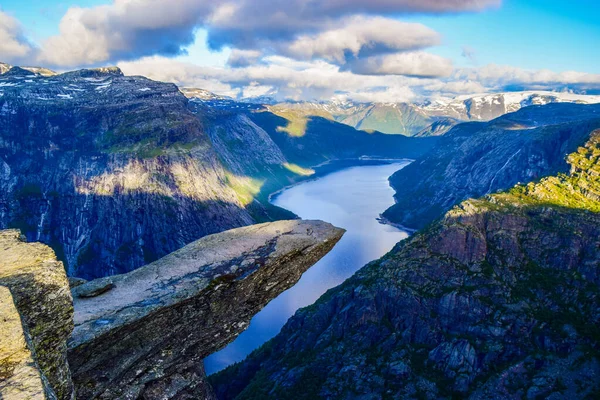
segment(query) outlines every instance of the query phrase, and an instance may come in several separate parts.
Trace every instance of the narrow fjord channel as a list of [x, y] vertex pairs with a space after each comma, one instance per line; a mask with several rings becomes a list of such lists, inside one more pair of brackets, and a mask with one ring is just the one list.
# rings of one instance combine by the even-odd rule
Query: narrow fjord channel
[[393, 190], [389, 185], [388, 179], [393, 173], [409, 164], [409, 161], [400, 161], [389, 164], [379, 165], [355, 166], [335, 172], [317, 179], [299, 184], [281, 192], [272, 198], [272, 203], [293, 212], [304, 219], [321, 219], [348, 231], [332, 251], [306, 272], [295, 286], [283, 293], [269, 304], [253, 318], [248, 329], [224, 349], [205, 359], [206, 374], [211, 374], [245, 358], [248, 354], [277, 334], [288, 319], [300, 308], [312, 304], [327, 290], [338, 285], [367, 263], [384, 255], [399, 241], [408, 237], [408, 233], [390, 225], [385, 225], [378, 222], [379, 214], [393, 204]]

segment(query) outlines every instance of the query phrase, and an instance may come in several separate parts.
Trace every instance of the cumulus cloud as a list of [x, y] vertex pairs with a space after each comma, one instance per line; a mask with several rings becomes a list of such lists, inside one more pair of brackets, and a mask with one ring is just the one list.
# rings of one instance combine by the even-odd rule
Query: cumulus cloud
[[54, 65], [68, 67], [132, 59], [155, 54], [171, 56], [181, 54], [185, 46], [193, 43], [195, 30], [209, 14], [214, 7], [204, 0], [172, 0], [168, 2], [160, 0], [115, 0], [113, 4], [87, 8], [73, 7], [68, 9], [59, 26], [60, 34], [49, 38], [42, 45], [40, 61]]
[[458, 80], [460, 81], [438, 81], [431, 84], [425, 85], [422, 88], [424, 94], [433, 94], [436, 96], [451, 97], [464, 94], [473, 94], [484, 93], [488, 90], [482, 83], [468, 80], [466, 81]]
[[234, 3], [226, 2], [221, 5], [210, 22], [212, 33], [209, 40], [213, 47], [219, 48], [224, 45], [233, 45], [237, 47], [252, 46], [258, 38], [273, 40], [278, 39], [288, 40], [300, 32], [313, 33], [323, 29], [340, 18], [359, 14], [389, 16], [412, 13], [452, 13], [470, 11], [480, 11], [491, 6], [498, 6], [502, 0], [323, 0], [317, 1], [295, 0], [239, 0]]
[[453, 75], [453, 80], [460, 81], [468, 80], [472, 81], [485, 82], [486, 86], [494, 90], [518, 89], [575, 90], [580, 91], [600, 89], [600, 74], [593, 74], [574, 71], [556, 72], [548, 70], [528, 70], [510, 66], [492, 64], [477, 68], [466, 68], [457, 70]]
[[436, 45], [440, 43], [441, 39], [438, 33], [421, 24], [403, 22], [389, 18], [357, 16], [344, 21], [339, 28], [325, 31], [313, 36], [305, 35], [299, 37], [282, 47], [281, 52], [290, 56], [301, 59], [310, 59], [319, 58], [343, 64], [349, 56], [355, 58], [376, 53], [394, 52], [394, 51], [419, 49]]
[[[239, 90], [240, 96], [246, 97], [250, 92], [253, 96], [268, 94], [280, 100], [289, 99], [298, 100], [315, 99], [326, 100], [342, 93], [350, 99], [376, 98], [375, 92], [391, 101], [408, 101], [416, 96], [410, 88], [421, 79], [399, 76], [386, 77], [380, 76], [363, 76], [340, 70], [338, 66], [323, 61], [301, 62], [278, 56], [267, 57], [264, 63], [243, 68], [229, 68], [207, 67], [175, 61], [164, 57], [152, 57], [130, 62], [118, 63], [125, 74], [140, 74], [157, 80], [173, 82], [181, 86], [206, 88], [206, 82], [218, 82], [226, 85], [229, 92]], [[220, 94], [226, 93], [216, 91]]]
[[25, 36], [21, 24], [15, 18], [0, 10], [0, 61], [11, 63], [18, 63], [29, 58], [35, 51], [35, 49]]
[[418, 77], [442, 77], [450, 75], [453, 71], [453, 67], [451, 61], [445, 58], [432, 54], [421, 52], [410, 52], [406, 53], [399, 53], [388, 55], [369, 57], [362, 59], [358, 59], [350, 63], [347, 68], [356, 74], [367, 75], [404, 75]]
[[[140, 74], [157, 80], [173, 82], [181, 86], [202, 88], [233, 97], [252, 97], [266, 95], [282, 100], [330, 100], [334, 98], [344, 98], [356, 101], [383, 102], [398, 102], [417, 101], [438, 97], [453, 97], [459, 95], [489, 93], [510, 90], [509, 85], [521, 85], [520, 90], [563, 90], [565, 85], [593, 85], [600, 81], [600, 75], [569, 72], [561, 73], [550, 73], [546, 71], [527, 71], [522, 69], [489, 65], [484, 67], [459, 69], [447, 77], [416, 77], [397, 75], [360, 75], [323, 60], [300, 61], [280, 56], [269, 56], [264, 58], [262, 63], [238, 68], [205, 67], [176, 61], [163, 57], [153, 57], [118, 64], [126, 74]], [[540, 82], [543, 77], [553, 83], [544, 84]]]

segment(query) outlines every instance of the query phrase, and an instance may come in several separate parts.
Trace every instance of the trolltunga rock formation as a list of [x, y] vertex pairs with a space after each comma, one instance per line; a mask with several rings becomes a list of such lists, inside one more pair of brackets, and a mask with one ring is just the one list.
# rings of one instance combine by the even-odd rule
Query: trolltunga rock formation
[[247, 327], [251, 318], [272, 299], [295, 283], [302, 273], [327, 253], [341, 237], [344, 231], [324, 222], [294, 220], [248, 226], [205, 237], [153, 263], [127, 274], [98, 279], [73, 288], [75, 315], [75, 328], [69, 343], [69, 357], [78, 399], [139, 399], [175, 399], [210, 398], [212, 391], [204, 381], [203, 358], [225, 346]]

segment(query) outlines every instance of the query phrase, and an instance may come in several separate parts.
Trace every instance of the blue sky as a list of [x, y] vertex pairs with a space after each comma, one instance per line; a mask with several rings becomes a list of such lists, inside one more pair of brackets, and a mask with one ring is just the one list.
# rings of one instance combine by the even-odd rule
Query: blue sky
[[444, 37], [445, 45], [434, 51], [459, 61], [462, 46], [469, 46], [476, 49], [478, 64], [498, 63], [529, 69], [551, 69], [557, 71], [576, 70], [600, 74], [600, 2], [592, 0], [561, 1], [557, 0], [505, 0], [501, 8], [477, 14], [465, 14], [453, 16], [433, 17], [412, 17], [416, 20], [441, 32]]
[[[0, 6], [0, 39], [6, 34], [14, 46], [0, 45], [0, 60], [16, 63], [40, 64], [59, 70], [113, 64], [121, 66], [128, 73], [143, 74], [184, 85], [202, 85], [224, 93], [242, 95], [247, 91], [304, 98], [308, 96], [327, 97], [334, 93], [347, 92], [359, 97], [372, 92], [388, 99], [498, 91], [513, 87], [600, 93], [600, 54], [597, 50], [600, 40], [600, 3], [590, 0], [465, 0], [460, 4], [450, 0], [398, 0], [397, 8], [382, 0], [354, 0], [331, 12], [340, 2], [323, 0], [306, 13], [302, 0], [199, 0], [195, 3], [181, 0], [106, 1], [100, 0], [36, 0], [35, 4], [14, 0], [3, 0]], [[13, 21], [3, 33], [3, 14]], [[276, 11], [290, 20], [280, 23]], [[209, 51], [207, 39], [220, 51]], [[226, 5], [234, 5], [239, 9], [232, 14]], [[419, 24], [408, 27], [405, 22]]]

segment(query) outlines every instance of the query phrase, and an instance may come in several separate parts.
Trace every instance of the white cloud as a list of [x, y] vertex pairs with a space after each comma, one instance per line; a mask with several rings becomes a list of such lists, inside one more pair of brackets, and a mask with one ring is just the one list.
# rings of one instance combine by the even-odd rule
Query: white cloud
[[386, 52], [419, 49], [436, 45], [440, 43], [441, 39], [438, 33], [421, 24], [415, 23], [408, 23], [386, 18], [357, 16], [343, 21], [340, 27], [322, 32], [314, 36], [305, 35], [298, 37], [290, 43], [286, 43], [281, 46], [281, 52], [295, 58], [308, 60], [316, 58], [322, 58], [329, 61], [344, 64], [349, 54], [356, 58], [363, 53], [368, 54], [374, 52]]
[[370, 57], [362, 59], [358, 59], [348, 64], [348, 68], [353, 72], [357, 74], [368, 75], [403, 75], [421, 77], [441, 77], [450, 75], [453, 71], [453, 67], [451, 61], [445, 58], [435, 55], [423, 52], [410, 52], [408, 53], [399, 53], [387, 55]]
[[116, 0], [111, 4], [86, 8], [70, 7], [60, 22], [60, 33], [47, 39], [42, 45], [41, 63], [55, 67], [70, 67], [102, 64], [156, 55], [172, 57], [184, 53], [186, 47], [193, 43], [195, 30], [202, 28], [208, 32], [207, 41], [212, 48], [228, 47], [236, 50], [229, 61], [231, 65], [239, 66], [248, 65], [258, 61], [258, 53], [277, 54], [305, 59], [323, 58], [340, 63], [350, 54], [357, 58], [395, 51], [420, 49], [439, 43], [439, 34], [422, 25], [403, 23], [387, 17], [410, 13], [440, 13], [474, 11], [499, 4], [501, 0], [326, 0], [316, 1], [296, 0], [169, 0]]
[[600, 74], [593, 74], [574, 71], [556, 72], [548, 70], [528, 70], [515, 67], [491, 64], [477, 68], [467, 68], [456, 70], [452, 78], [458, 81], [468, 80], [482, 82], [488, 87], [494, 90], [502, 90], [510, 86], [518, 87], [553, 90], [558, 89], [568, 89], [571, 84], [571, 89], [580, 90], [585, 90], [585, 88], [596, 89], [600, 89]]
[[[163, 57], [152, 57], [130, 62], [125, 62], [118, 64], [126, 74], [140, 74], [157, 80], [173, 82], [181, 86], [203, 88], [217, 93], [234, 97], [252, 97], [262, 95], [269, 95], [281, 100], [287, 99], [302, 100], [329, 100], [335, 97], [348, 98], [357, 101], [398, 102], [415, 101], [439, 96], [452, 97], [457, 95], [486, 93], [506, 90], [508, 85], [523, 85], [523, 89], [542, 89], [546, 90], [565, 89], [559, 85], [578, 84], [593, 84], [600, 81], [600, 75], [575, 73], [576, 72], [552, 73], [545, 71], [527, 71], [516, 68], [492, 66], [462, 69], [457, 70], [449, 76], [441, 78], [420, 78], [396, 75], [360, 75], [348, 70], [342, 70], [339, 66], [322, 60], [308, 61], [299, 61], [280, 56], [270, 56], [264, 58], [262, 63], [233, 69], [229, 68], [205, 67], [179, 62]], [[553, 82], [540, 86], [540, 77], [544, 77]]]
[[0, 61], [11, 63], [19, 63], [35, 53], [35, 49], [28, 41], [25, 37], [21, 24], [15, 18], [0, 10]]
[[[302, 100], [309, 99], [329, 99], [343, 91], [345, 96], [355, 99], [373, 98], [372, 92], [378, 92], [390, 100], [407, 101], [415, 96], [410, 87], [420, 79], [397, 76], [388, 77], [376, 76], [363, 76], [341, 71], [338, 66], [323, 61], [301, 62], [277, 56], [267, 58], [265, 63], [243, 68], [225, 68], [205, 67], [179, 62], [163, 57], [152, 57], [130, 62], [125, 62], [118, 64], [125, 74], [143, 75], [158, 80], [172, 82], [184, 87], [198, 87], [214, 91], [205, 85], [209, 82], [217, 82], [228, 85], [226, 89], [230, 91], [236, 89], [241, 90], [240, 94], [244, 96], [269, 94], [281, 100], [286, 99]], [[215, 91], [219, 94], [228, 94], [221, 91]]]
[[209, 14], [213, 7], [207, 0], [171, 0], [167, 2], [160, 0], [115, 0], [113, 4], [87, 8], [73, 7], [68, 9], [59, 26], [60, 34], [47, 39], [42, 45], [41, 62], [68, 67], [103, 63], [121, 59], [133, 59], [153, 54], [177, 55], [182, 53], [184, 47], [193, 43], [195, 30]]

